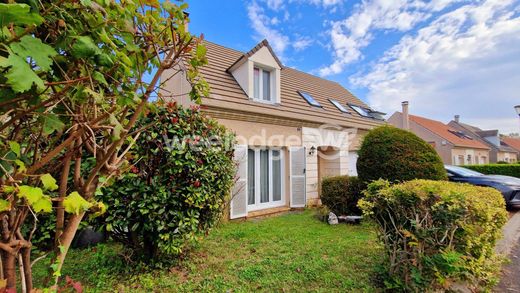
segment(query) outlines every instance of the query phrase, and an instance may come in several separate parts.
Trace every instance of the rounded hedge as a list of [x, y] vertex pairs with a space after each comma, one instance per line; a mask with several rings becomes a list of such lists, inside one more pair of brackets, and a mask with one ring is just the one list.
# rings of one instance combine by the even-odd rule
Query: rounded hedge
[[115, 240], [123, 243], [132, 250], [134, 256], [139, 256], [147, 262], [168, 260], [163, 256], [175, 256], [182, 252], [185, 245], [213, 226], [222, 216], [235, 177], [235, 164], [233, 160], [233, 151], [234, 135], [224, 127], [195, 108], [186, 109], [169, 102], [168, 107], [159, 107], [140, 120], [137, 127], [145, 128], [138, 139], [131, 156], [131, 170], [108, 187], [103, 189], [100, 198], [109, 208], [100, 222]]
[[367, 183], [379, 179], [385, 179], [394, 182], [399, 182], [417, 179], [446, 180], [447, 176], [443, 163], [441, 159], [433, 147], [413, 133], [391, 126], [382, 126], [372, 130], [365, 136], [358, 154], [357, 167], [358, 175], [361, 180]]
[[328, 207], [330, 211], [331, 211], [337, 215], [359, 215], [361, 211], [357, 206], [358, 202], [362, 195], [365, 186], [357, 177], [343, 176], [336, 176], [332, 177], [324, 178], [321, 185], [321, 194], [320, 196], [322, 204]]
[[378, 234], [383, 243], [387, 257], [387, 274], [384, 278], [386, 286], [405, 292], [443, 292], [449, 290], [451, 285], [460, 281], [465, 281], [472, 285], [472, 292], [481, 292], [483, 288], [488, 289], [496, 283], [501, 263], [494, 251], [495, 244], [502, 234], [501, 229], [508, 219], [504, 199], [500, 192], [491, 188], [458, 183], [427, 180], [414, 180], [399, 184], [391, 185], [388, 181], [380, 180], [369, 184], [364, 197], [359, 203], [365, 215], [373, 219], [378, 225]]

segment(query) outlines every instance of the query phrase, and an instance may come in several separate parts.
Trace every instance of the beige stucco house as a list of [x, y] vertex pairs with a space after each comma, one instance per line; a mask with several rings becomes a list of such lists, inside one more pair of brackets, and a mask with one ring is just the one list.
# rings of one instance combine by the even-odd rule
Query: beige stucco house
[[454, 120], [450, 121], [448, 125], [453, 128], [477, 140], [486, 145], [490, 148], [490, 152], [489, 161], [491, 163], [503, 162], [510, 163], [515, 163], [517, 159], [518, 152], [513, 148], [506, 144], [501, 138], [498, 130], [483, 130], [477, 127], [467, 124], [460, 122], [460, 116], [456, 114]]
[[388, 119], [388, 123], [400, 128], [409, 130], [417, 135], [432, 145], [435, 149], [445, 164], [456, 165], [484, 164], [489, 163], [489, 156], [490, 148], [486, 145], [478, 140], [471, 137], [439, 121], [408, 114], [408, 102], [402, 102], [403, 109], [402, 112], [396, 112]]
[[[339, 84], [284, 66], [273, 51], [265, 40], [246, 53], [206, 41], [208, 65], [201, 69], [201, 73], [211, 87], [210, 95], [203, 99], [201, 108], [209, 115], [236, 133], [238, 144], [235, 149], [235, 158], [238, 163], [237, 181], [232, 196], [230, 211], [230, 219], [261, 215], [319, 203], [321, 179], [327, 176], [348, 174], [356, 175], [356, 161], [360, 138], [369, 130], [384, 123], [381, 113], [374, 111]], [[189, 85], [181, 73], [172, 78], [164, 81], [166, 90], [161, 94], [186, 105], [191, 103], [188, 96]], [[172, 75], [166, 71], [165, 76]]]

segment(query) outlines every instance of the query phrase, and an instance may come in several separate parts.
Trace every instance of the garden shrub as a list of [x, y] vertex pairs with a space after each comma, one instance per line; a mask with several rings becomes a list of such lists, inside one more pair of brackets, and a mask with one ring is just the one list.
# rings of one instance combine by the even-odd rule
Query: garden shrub
[[357, 205], [365, 186], [358, 177], [340, 176], [324, 178], [322, 182], [321, 200], [323, 205], [327, 206], [331, 211], [337, 215], [358, 215], [360, 211]]
[[500, 270], [500, 259], [494, 252], [495, 243], [501, 235], [501, 229], [507, 220], [507, 213], [505, 209], [505, 202], [499, 191], [490, 188], [450, 182], [423, 180], [416, 180], [394, 185], [383, 179], [370, 184], [359, 204], [365, 215], [373, 219], [378, 225], [378, 233], [383, 243], [388, 259], [386, 285], [390, 288], [414, 292], [445, 290], [454, 282], [467, 281], [474, 289], [486, 289], [495, 284]]
[[181, 253], [186, 244], [196, 239], [199, 233], [206, 232], [221, 218], [235, 175], [235, 165], [233, 161], [233, 149], [234, 135], [214, 120], [207, 117], [196, 108], [184, 109], [169, 102], [167, 107], [161, 106], [141, 119], [137, 126], [146, 128], [137, 141], [131, 160], [132, 164], [130, 172], [118, 179], [108, 187], [104, 188], [100, 197], [109, 207], [101, 224], [116, 241], [120, 241], [133, 250], [134, 254], [147, 261], [162, 261]]
[[467, 165], [463, 167], [465, 167], [484, 174], [499, 175], [513, 176], [514, 177], [520, 178], [520, 164], [488, 164], [484, 165]]
[[386, 179], [392, 182], [403, 181], [415, 179], [447, 180], [447, 175], [443, 163], [433, 147], [423, 140], [411, 132], [400, 129], [390, 126], [381, 126], [368, 132], [363, 141], [360, 149], [358, 153], [357, 168], [359, 178], [364, 182], [368, 183], [373, 180]]

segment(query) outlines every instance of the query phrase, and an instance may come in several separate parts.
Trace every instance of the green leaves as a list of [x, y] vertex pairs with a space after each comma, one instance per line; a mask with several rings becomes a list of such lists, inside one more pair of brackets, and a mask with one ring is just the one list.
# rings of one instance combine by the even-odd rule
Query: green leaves
[[11, 53], [8, 58], [0, 57], [0, 67], [9, 68], [5, 76], [7, 79], [7, 83], [12, 87], [13, 91], [19, 93], [24, 92], [30, 89], [34, 83], [38, 88], [44, 88], [44, 83], [32, 69], [26, 61], [25, 59], [15, 54]]
[[16, 155], [18, 157], [20, 157], [21, 153], [20, 151], [20, 147], [19, 143], [18, 143], [14, 141], [9, 141], [9, 146], [12, 152], [13, 151]]
[[5, 4], [1, 3], [0, 6], [0, 26], [5, 26], [11, 23], [18, 25], [39, 25], [43, 22], [43, 18], [38, 14], [30, 11], [30, 6], [23, 4]]
[[19, 187], [18, 196], [26, 199], [30, 205], [32, 205], [39, 200], [44, 196], [42, 189], [40, 188], [24, 185]]
[[44, 189], [52, 191], [58, 189], [58, 185], [56, 184], [56, 180], [49, 174], [45, 174], [41, 176], [40, 179], [44, 187]]
[[11, 209], [11, 205], [10, 202], [4, 199], [0, 199], [0, 212], [5, 211], [7, 211]]
[[84, 211], [86, 211], [93, 205], [87, 201], [77, 192], [73, 192], [65, 198], [63, 202], [63, 205], [65, 209], [65, 211], [69, 213], [78, 214]]
[[53, 48], [46, 44], [42, 43], [40, 39], [27, 35], [22, 37], [19, 42], [14, 43], [10, 46], [11, 50], [19, 56], [25, 58], [31, 57], [42, 70], [47, 71], [51, 69], [50, 67], [53, 61], [51, 58], [57, 55], [57, 52]]
[[65, 126], [65, 125], [59, 118], [59, 117], [54, 114], [45, 114], [41, 116], [43, 120], [43, 130], [45, 134], [49, 135], [56, 131], [62, 131]]
[[94, 56], [100, 53], [100, 49], [99, 48], [93, 41], [90, 37], [86, 36], [77, 36], [79, 37], [75, 37], [75, 42], [73, 46], [72, 47], [72, 55], [77, 58], [86, 58]]
[[28, 203], [33, 209], [36, 213], [41, 212], [45, 212], [47, 213], [52, 211], [52, 202], [50, 196], [44, 195], [42, 189], [40, 188], [24, 185], [19, 187], [18, 192], [18, 196], [26, 199]]
[[33, 209], [36, 213], [43, 212], [48, 213], [52, 211], [52, 203], [49, 196], [44, 196], [41, 198], [32, 205]]

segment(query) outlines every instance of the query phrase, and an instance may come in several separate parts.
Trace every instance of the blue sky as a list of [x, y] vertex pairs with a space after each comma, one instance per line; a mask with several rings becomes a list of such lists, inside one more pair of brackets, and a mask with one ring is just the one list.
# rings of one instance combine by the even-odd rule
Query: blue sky
[[474, 124], [485, 129], [499, 129], [504, 133], [519, 132], [519, 123], [512, 106], [520, 103], [520, 0], [441, 0], [421, 1], [399, 0], [366, 0], [362, 1], [324, 0], [234, 0], [219, 1], [197, 0], [188, 2], [191, 21], [189, 30], [196, 34], [203, 33], [208, 40], [246, 52], [263, 39], [267, 39], [284, 64], [340, 83], [374, 108], [391, 114], [400, 108], [400, 101], [409, 100], [412, 113], [447, 122], [456, 114], [461, 115], [461, 121]]

